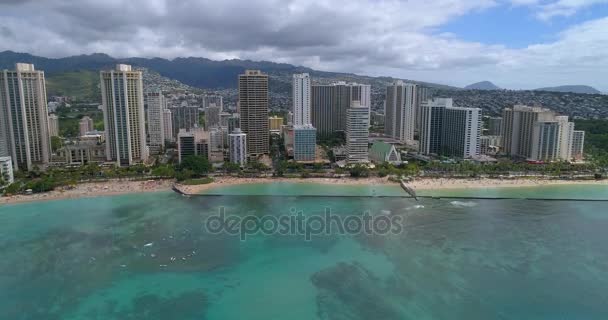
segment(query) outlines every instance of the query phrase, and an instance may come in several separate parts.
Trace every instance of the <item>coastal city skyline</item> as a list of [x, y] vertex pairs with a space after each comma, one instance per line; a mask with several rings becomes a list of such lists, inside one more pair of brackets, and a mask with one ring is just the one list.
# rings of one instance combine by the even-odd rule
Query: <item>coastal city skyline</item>
[[608, 262], [608, 81], [608, 0], [354, 0], [350, 1], [258, 0], [107, 0], [0, 1], [0, 270], [0, 318], [20, 320], [147, 319], [269, 320], [568, 319], [605, 320], [607, 314]]

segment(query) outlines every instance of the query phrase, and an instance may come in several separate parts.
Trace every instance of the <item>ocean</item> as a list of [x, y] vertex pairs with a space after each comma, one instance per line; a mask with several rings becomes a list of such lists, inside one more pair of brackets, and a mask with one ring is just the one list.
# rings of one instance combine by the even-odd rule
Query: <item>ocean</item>
[[[468, 319], [605, 319], [608, 314], [608, 202], [529, 200], [410, 199], [398, 197], [404, 193], [396, 186], [348, 186], [278, 183], [220, 187], [209, 191], [212, 196], [186, 197], [170, 192], [164, 192], [41, 202], [0, 206], [0, 319], [128, 319]], [[353, 232], [317, 234], [307, 241], [301, 234], [250, 233], [243, 242], [241, 234], [210, 232], [206, 220], [221, 213], [237, 217], [321, 216], [329, 211], [337, 217], [401, 217], [402, 228], [394, 233]], [[423, 195], [545, 198], [608, 199], [608, 186], [578, 186], [426, 191]]]

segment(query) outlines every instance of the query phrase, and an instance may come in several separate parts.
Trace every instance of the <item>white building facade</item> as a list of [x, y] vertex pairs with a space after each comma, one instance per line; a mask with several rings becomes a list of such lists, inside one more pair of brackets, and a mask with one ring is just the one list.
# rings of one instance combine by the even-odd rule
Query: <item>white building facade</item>
[[305, 125], [294, 125], [293, 127], [294, 141], [293, 145], [294, 159], [296, 161], [314, 161], [316, 153], [316, 129], [310, 123]]
[[292, 109], [293, 115], [293, 125], [304, 125], [311, 124], [311, 79], [308, 73], [293, 74], [292, 93], [292, 97], [293, 105]]
[[230, 162], [238, 164], [242, 167], [246, 166], [247, 160], [247, 135], [240, 130], [240, 128], [235, 128], [233, 132], [229, 134], [229, 152]]

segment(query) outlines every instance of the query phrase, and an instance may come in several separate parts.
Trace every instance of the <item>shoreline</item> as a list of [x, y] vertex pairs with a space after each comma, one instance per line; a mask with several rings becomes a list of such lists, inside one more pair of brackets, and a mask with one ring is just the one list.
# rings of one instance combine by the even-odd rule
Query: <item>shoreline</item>
[[[463, 189], [503, 188], [545, 186], [558, 185], [608, 185], [608, 180], [551, 180], [535, 178], [499, 179], [482, 178], [474, 179], [434, 178], [419, 178], [414, 181], [408, 183], [415, 191], [430, 190]], [[400, 186], [397, 182], [390, 181], [386, 178], [373, 177], [371, 178], [300, 178], [251, 178], [221, 177], [216, 179], [213, 183], [201, 185], [177, 185], [180, 190], [186, 194], [199, 194], [208, 190], [220, 187], [250, 184], [281, 183], [301, 183], [335, 185], [369, 185], [373, 186], [386, 185]]]
[[[170, 191], [175, 184], [184, 194], [199, 194], [214, 188], [250, 184], [284, 183], [305, 184], [319, 184], [345, 186], [368, 185], [372, 186], [389, 185], [399, 186], [398, 183], [389, 181], [387, 177], [356, 178], [252, 178], [230, 177], [215, 177], [213, 183], [198, 185], [181, 185], [172, 180], [123, 181], [115, 180], [100, 182], [91, 182], [79, 184], [71, 189], [58, 189], [50, 192], [28, 195], [17, 195], [6, 197], [0, 197], [0, 204], [12, 204], [54, 200], [88, 198], [150, 192]], [[417, 191], [461, 189], [507, 188], [564, 185], [608, 185], [608, 180], [552, 180], [536, 178], [498, 179], [481, 178], [475, 179], [433, 178], [419, 178], [407, 184]]]
[[170, 191], [174, 183], [174, 180], [161, 180], [131, 181], [112, 180], [101, 182], [90, 182], [78, 184], [72, 189], [61, 188], [48, 192], [29, 195], [15, 195], [7, 197], [0, 197], [0, 204], [12, 204], [56, 200], [72, 199], [91, 198], [105, 196], [122, 195], [136, 193], [143, 193], [165, 191]]

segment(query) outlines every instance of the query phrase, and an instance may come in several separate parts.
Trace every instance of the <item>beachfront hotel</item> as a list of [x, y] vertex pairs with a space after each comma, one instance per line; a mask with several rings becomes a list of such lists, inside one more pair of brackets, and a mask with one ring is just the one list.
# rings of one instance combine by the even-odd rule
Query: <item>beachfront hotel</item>
[[503, 153], [509, 156], [534, 161], [556, 161], [563, 160], [568, 161], [572, 159], [572, 155], [574, 132], [574, 123], [570, 122], [567, 116], [560, 116], [549, 109], [538, 107], [533, 107], [521, 105], [515, 105], [514, 107], [504, 109], [503, 114]]
[[164, 148], [165, 142], [164, 117], [164, 111], [166, 107], [166, 101], [161, 91], [156, 91], [146, 93], [147, 115], [148, 143], [150, 154], [160, 154]]
[[32, 170], [35, 165], [45, 165], [49, 163], [51, 150], [44, 71], [36, 71], [33, 64], [17, 63], [14, 71], [4, 70], [0, 72], [0, 156], [11, 156], [14, 170]]
[[293, 125], [293, 136], [294, 140], [293, 145], [293, 155], [295, 161], [314, 161], [316, 153], [316, 129], [310, 124], [303, 125]]
[[575, 130], [573, 131], [572, 144], [572, 148], [571, 155], [572, 159], [576, 160], [577, 161], [582, 161], [584, 158], [584, 149], [585, 131]]
[[454, 107], [452, 98], [437, 98], [424, 101], [421, 108], [422, 116], [421, 115], [420, 143], [420, 153], [430, 155], [442, 155], [461, 158], [470, 158], [479, 155], [481, 150], [480, 140], [482, 125], [481, 109], [477, 108], [468, 108]]
[[240, 127], [243, 133], [247, 134], [247, 153], [249, 157], [255, 157], [269, 153], [269, 132], [268, 109], [269, 105], [268, 88], [268, 75], [264, 74], [258, 70], [246, 70], [244, 74], [239, 75], [238, 82], [238, 94], [240, 121]]
[[363, 105], [358, 101], [353, 101], [350, 107], [346, 111], [346, 157], [347, 163], [365, 163], [369, 162], [368, 146], [369, 142], [369, 106]]
[[130, 65], [118, 64], [115, 70], [101, 71], [100, 75], [101, 81], [102, 105], [106, 135], [106, 150], [107, 160], [114, 162], [119, 166], [127, 166], [146, 161], [148, 157], [146, 141], [144, 103], [142, 71], [133, 71]]

